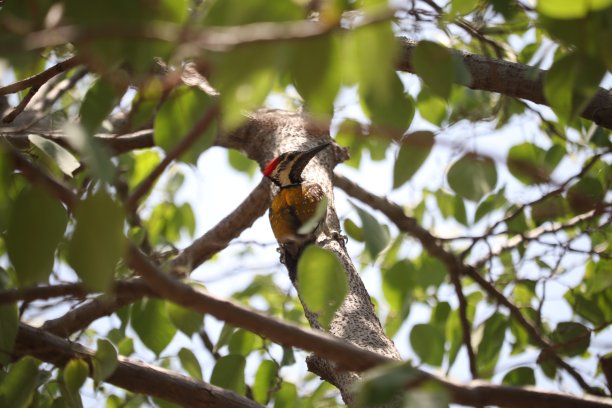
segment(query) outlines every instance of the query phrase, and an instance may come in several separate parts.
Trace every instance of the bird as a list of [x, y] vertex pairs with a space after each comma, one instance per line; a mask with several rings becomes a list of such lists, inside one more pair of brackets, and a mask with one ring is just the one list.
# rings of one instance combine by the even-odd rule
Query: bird
[[[272, 230], [280, 246], [281, 258], [288, 270], [291, 281], [295, 283], [297, 275], [297, 263], [302, 253], [307, 246], [315, 241], [320, 227], [324, 220], [327, 207], [327, 199], [321, 186], [316, 183], [303, 180], [302, 173], [307, 164], [320, 152], [330, 145], [330, 143], [324, 143], [306, 150], [288, 151], [269, 161], [263, 170], [263, 174], [271, 180], [279, 189], [272, 199], [269, 211], [269, 217]], [[315, 221], [314, 226], [308, 221]]]

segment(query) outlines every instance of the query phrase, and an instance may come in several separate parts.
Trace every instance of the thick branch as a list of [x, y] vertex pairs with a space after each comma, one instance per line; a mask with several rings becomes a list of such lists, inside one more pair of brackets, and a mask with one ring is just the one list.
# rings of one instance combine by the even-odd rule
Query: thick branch
[[[499, 93], [508, 96], [528, 100], [538, 104], [551, 106], [544, 97], [543, 79], [546, 72], [537, 68], [526, 65], [474, 54], [453, 51], [454, 54], [460, 56], [464, 62], [467, 69], [470, 73], [472, 81], [468, 86], [473, 89]], [[600, 87], [590, 103], [581, 114], [581, 116], [594, 122], [599, 125], [608, 129], [612, 129], [612, 92]], [[403, 39], [401, 42], [402, 54], [398, 68], [404, 71], [414, 73], [414, 68], [411, 62], [413, 49], [417, 46], [415, 42]]]
[[[164, 368], [153, 366], [143, 362], [120, 356], [117, 368], [111, 376], [105, 381], [135, 393], [140, 393], [160, 398], [187, 407], [262, 407], [255, 402], [230, 391], [186, 376]], [[92, 361], [95, 351], [73, 342], [62, 339], [43, 330], [21, 323], [17, 337], [15, 353], [19, 355], [31, 355], [62, 368], [71, 358], [85, 359], [91, 367]]]

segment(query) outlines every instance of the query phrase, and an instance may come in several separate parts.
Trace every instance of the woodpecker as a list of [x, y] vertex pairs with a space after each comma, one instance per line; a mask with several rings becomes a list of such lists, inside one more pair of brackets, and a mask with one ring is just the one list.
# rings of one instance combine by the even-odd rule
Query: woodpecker
[[[273, 232], [280, 246], [291, 281], [295, 282], [297, 270], [297, 262], [302, 252], [307, 245], [315, 241], [318, 230], [318, 226], [305, 233], [299, 229], [314, 216], [318, 206], [326, 198], [321, 186], [315, 183], [302, 180], [302, 173], [307, 164], [320, 152], [331, 144], [325, 143], [304, 151], [294, 151], [286, 152], [271, 160], [264, 168], [264, 175], [271, 179], [279, 188], [278, 193], [273, 197], [269, 212], [269, 218]], [[325, 217], [323, 216], [319, 222], [319, 226]]]

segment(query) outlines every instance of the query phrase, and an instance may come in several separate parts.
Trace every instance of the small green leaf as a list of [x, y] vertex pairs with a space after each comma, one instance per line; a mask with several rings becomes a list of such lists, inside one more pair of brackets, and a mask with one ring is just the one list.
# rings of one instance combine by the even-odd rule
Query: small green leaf
[[274, 408], [292, 408], [298, 406], [298, 397], [297, 388], [294, 384], [284, 381], [281, 386], [279, 390], [275, 393], [274, 398]]
[[243, 329], [237, 329], [232, 335], [228, 343], [228, 349], [230, 354], [237, 354], [242, 355], [246, 357], [255, 349], [261, 345], [258, 336], [251, 332]]
[[432, 93], [428, 86], [423, 86], [417, 98], [417, 106], [420, 114], [424, 119], [440, 127], [447, 115], [447, 103], [444, 99]]
[[104, 381], [114, 372], [118, 365], [118, 354], [114, 345], [109, 341], [105, 339], [98, 339], [96, 352], [92, 359], [93, 367], [93, 374], [94, 382], [97, 384]]
[[429, 41], [420, 41], [414, 49], [412, 55], [412, 61], [415, 71], [431, 89], [434, 93], [444, 99], [448, 99], [450, 95], [451, 89], [455, 76], [455, 70], [450, 50], [436, 43]]
[[507, 159], [507, 166], [512, 175], [524, 184], [528, 185], [549, 182], [551, 173], [557, 165], [553, 163], [547, 163], [545, 150], [531, 143], [526, 142], [512, 147], [509, 151]]
[[612, 287], [612, 260], [603, 258], [601, 258], [596, 262], [590, 260], [587, 264], [586, 272], [584, 280], [587, 289], [586, 294], [589, 296]]
[[410, 342], [414, 351], [421, 360], [425, 363], [437, 367], [441, 365], [443, 360], [444, 354], [445, 339], [444, 332], [434, 325], [428, 324], [416, 324], [412, 329], [410, 333]]
[[76, 399], [80, 389], [83, 385], [89, 374], [89, 365], [83, 359], [73, 358], [66, 365], [63, 370], [63, 378], [64, 384], [67, 390], [72, 397], [72, 398]]
[[255, 380], [252, 388], [255, 401], [261, 404], [267, 404], [269, 401], [272, 388], [277, 381], [278, 367], [276, 363], [270, 360], [263, 360], [260, 364], [255, 376]]
[[567, 193], [567, 200], [574, 213], [579, 214], [589, 211], [598, 207], [603, 202], [606, 193], [598, 179], [593, 177], [586, 176], [582, 178], [575, 184], [571, 186]]
[[318, 320], [323, 327], [328, 329], [336, 311], [342, 303], [348, 291], [348, 286], [344, 269], [337, 257], [330, 252], [312, 245], [306, 248], [299, 259], [297, 267], [297, 283], [302, 299], [307, 307], [313, 312], [317, 314]]
[[583, 354], [587, 350], [590, 343], [591, 333], [589, 329], [580, 323], [572, 322], [560, 322], [555, 329], [551, 336], [551, 339], [554, 343], [555, 350], [565, 355], [572, 357]]
[[481, 220], [485, 216], [493, 211], [502, 207], [507, 204], [507, 200], [504, 195], [505, 189], [503, 188], [496, 192], [491, 194], [486, 197], [478, 206], [475, 213], [474, 220], [475, 223]]
[[454, 163], [448, 171], [447, 178], [449, 185], [456, 193], [469, 200], [478, 202], [482, 197], [494, 189], [497, 182], [497, 173], [495, 164], [492, 159], [471, 153], [468, 153]]
[[385, 249], [389, 242], [389, 237], [388, 233], [381, 225], [376, 218], [363, 209], [353, 204], [353, 206], [357, 211], [362, 223], [366, 248], [370, 255], [372, 260], [375, 261], [378, 255]]
[[417, 131], [406, 135], [402, 142], [399, 153], [394, 165], [393, 182], [393, 188], [397, 188], [401, 186], [406, 182], [411, 179], [414, 174], [418, 171], [429, 155], [434, 144], [434, 134], [429, 131]]
[[19, 328], [19, 311], [16, 303], [0, 304], [0, 333], [3, 333], [0, 336], [0, 365], [7, 365], [12, 359], [11, 354], [14, 348], [16, 338]]
[[88, 134], [81, 125], [74, 123], [67, 123], [64, 127], [64, 131], [67, 139], [71, 146], [80, 153], [83, 160], [94, 175], [104, 182], [111, 183], [115, 180], [116, 169], [110, 158], [110, 154], [107, 149], [100, 140], [94, 138], [92, 134]]
[[535, 385], [535, 379], [534, 370], [529, 367], [518, 367], [508, 372], [502, 379], [502, 384], [507, 385], [520, 387], [527, 386], [531, 386]]
[[28, 135], [28, 140], [50, 158], [55, 162], [63, 173], [71, 177], [76, 169], [80, 167], [79, 161], [67, 150], [53, 141], [35, 134]]
[[230, 354], [220, 358], [215, 364], [210, 380], [211, 384], [230, 390], [234, 391], [240, 395], [244, 395], [246, 390], [244, 374], [246, 363], [244, 356]]
[[159, 299], [147, 299], [134, 304], [132, 308], [131, 324], [134, 329], [143, 343], [157, 355], [159, 355], [173, 339], [177, 330], [170, 320], [167, 311], [164, 301]]
[[81, 123], [88, 133], [93, 133], [107, 116], [110, 114], [113, 108], [119, 101], [120, 94], [125, 90], [116, 90], [109, 82], [103, 79], [97, 79], [87, 92], [80, 108]]
[[106, 191], [101, 189], [80, 203], [75, 212], [76, 226], [68, 247], [68, 261], [89, 290], [106, 291], [110, 289], [117, 263], [123, 254], [125, 246], [125, 238], [123, 234], [124, 220], [124, 213], [121, 205], [114, 201]]
[[202, 328], [203, 322], [203, 315], [190, 309], [180, 306], [170, 302], [166, 302], [166, 308], [169, 319], [179, 330], [188, 336], [191, 336]]
[[136, 151], [132, 153], [132, 155], [134, 162], [132, 171], [128, 179], [128, 188], [133, 189], [148, 176], [153, 169], [160, 163], [161, 159], [159, 153], [153, 150], [146, 150], [144, 151]]
[[612, 1], [608, 0], [538, 0], [537, 5], [537, 11], [549, 17], [559, 19], [572, 19], [585, 17], [589, 12], [594, 11], [602, 10], [612, 5]]
[[16, 199], [12, 206], [12, 211], [6, 235], [6, 247], [9, 258], [15, 269], [20, 286], [24, 286], [47, 281], [53, 265], [57, 246], [64, 234], [68, 221], [68, 215], [63, 206], [44, 191], [35, 186], [24, 188]]
[[499, 313], [495, 313], [483, 323], [484, 327], [482, 337], [477, 350], [476, 357], [479, 374], [484, 378], [490, 378], [493, 374], [498, 361], [502, 346], [504, 342], [506, 329], [508, 325], [506, 316]]
[[471, 12], [478, 4], [478, 0], [452, 0], [451, 14], [465, 15]]
[[236, 329], [235, 328], [235, 327], [227, 323], [225, 323], [223, 327], [215, 345], [214, 350], [217, 351], [219, 350], [229, 342], [229, 340]]
[[32, 357], [26, 356], [10, 366], [8, 373], [0, 382], [0, 405], [4, 407], [19, 408], [24, 408], [29, 407], [33, 397], [35, 389], [37, 385], [38, 369], [39, 362]]
[[253, 160], [249, 159], [246, 155], [241, 152], [234, 149], [228, 149], [228, 160], [231, 167], [237, 170], [246, 174], [251, 177], [255, 174], [258, 168], [257, 163]]
[[405, 92], [403, 84], [397, 75], [394, 73], [389, 82], [387, 92], [383, 92], [378, 88], [374, 88], [361, 84], [359, 90], [361, 105], [364, 111], [370, 118], [372, 122], [370, 129], [371, 135], [378, 135], [383, 139], [387, 139], [391, 138], [398, 139], [410, 125], [414, 116], [415, 110], [415, 104], [409, 94]]
[[356, 241], [360, 242], [364, 242], [364, 234], [363, 229], [356, 224], [349, 218], [344, 219], [344, 230], [350, 238]]
[[555, 195], [546, 197], [544, 200], [538, 202], [531, 206], [533, 221], [538, 225], [539, 225], [547, 221], [555, 220], [563, 217], [568, 214], [567, 203], [565, 199], [562, 196]]
[[364, 375], [360, 383], [356, 398], [356, 407], [374, 407], [390, 403], [403, 393], [407, 384], [420, 377], [419, 372], [408, 363], [391, 363], [370, 370]]
[[[190, 87], [178, 87], [164, 103], [156, 116], [154, 126], [154, 139], [156, 145], [169, 152], [185, 137], [211, 106], [211, 98], [198, 88]], [[188, 163], [195, 164], [200, 154], [212, 145], [216, 132], [216, 127], [211, 123], [199, 136], [198, 141], [180, 158]]]
[[431, 408], [448, 408], [450, 401], [449, 391], [440, 384], [431, 382], [429, 382], [406, 394], [402, 408], [420, 408], [424, 407]]
[[201, 381], [203, 380], [201, 367], [196, 357], [192, 351], [186, 348], [181, 348], [178, 354], [181, 364], [183, 368], [191, 377]]
[[414, 283], [425, 289], [432, 287], [438, 288], [445, 280], [448, 274], [447, 268], [443, 262], [438, 259], [431, 256], [426, 253], [421, 255], [414, 276]]

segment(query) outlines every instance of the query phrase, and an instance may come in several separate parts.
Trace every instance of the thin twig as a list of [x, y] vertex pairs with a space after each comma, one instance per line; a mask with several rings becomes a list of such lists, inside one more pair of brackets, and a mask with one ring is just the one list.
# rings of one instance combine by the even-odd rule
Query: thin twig
[[81, 59], [76, 56], [73, 56], [52, 66], [44, 71], [25, 79], [3, 87], [0, 87], [0, 95], [5, 95], [13, 93], [35, 86], [40, 86], [55, 76], [76, 66], [81, 63]]
[[12, 123], [17, 116], [24, 110], [33, 97], [38, 91], [40, 89], [40, 85], [32, 86], [26, 95], [14, 109], [1, 120], [5, 123]]
[[142, 197], [147, 194], [160, 176], [171, 162], [179, 157], [191, 147], [195, 142], [210, 125], [217, 115], [218, 111], [218, 107], [216, 105], [209, 108], [207, 112], [197, 121], [188, 133], [164, 158], [149, 174], [134, 190], [131, 195], [127, 198], [125, 205], [128, 212], [134, 211]]
[[411, 235], [418, 239], [431, 256], [437, 258], [444, 263], [449, 271], [454, 269], [459, 273], [464, 274], [474, 280], [487, 294], [492, 299], [509, 310], [510, 314], [527, 332], [538, 345], [549, 352], [555, 363], [567, 371], [585, 391], [595, 395], [602, 395], [601, 391], [590, 386], [575, 369], [561, 358], [554, 349], [550, 341], [544, 337], [532, 323], [525, 318], [519, 308], [515, 305], [502, 293], [483, 277], [474, 266], [463, 263], [461, 259], [445, 249], [435, 237], [417, 223], [415, 219], [405, 215], [402, 207], [367, 191], [345, 177], [335, 174], [335, 184], [351, 196], [382, 212], [396, 225], [398, 229]]

